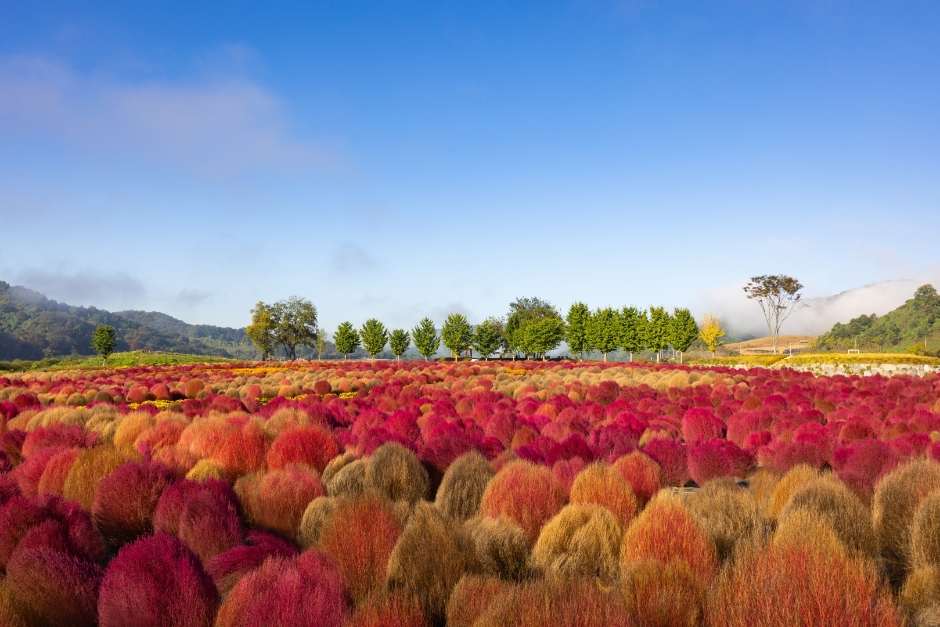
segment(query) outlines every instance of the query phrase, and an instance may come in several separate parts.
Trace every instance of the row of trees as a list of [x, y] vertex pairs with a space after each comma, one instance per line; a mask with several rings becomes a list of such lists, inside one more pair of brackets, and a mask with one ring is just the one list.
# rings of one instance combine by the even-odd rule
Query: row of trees
[[[453, 313], [446, 318], [439, 334], [433, 321], [427, 317], [411, 330], [389, 329], [376, 318], [369, 319], [358, 329], [348, 320], [340, 324], [333, 336], [336, 351], [346, 358], [361, 348], [374, 358], [388, 347], [399, 360], [412, 345], [426, 360], [436, 355], [442, 345], [456, 358], [462, 355], [470, 356], [474, 351], [485, 359], [497, 354], [542, 359], [566, 340], [571, 353], [583, 357], [585, 352], [599, 351], [606, 362], [609, 353], [621, 350], [633, 356], [646, 350], [654, 353], [659, 361], [664, 350], [670, 346], [681, 355], [700, 337], [713, 352], [723, 334], [716, 318], [706, 317], [702, 331], [687, 308], [676, 308], [671, 314], [663, 307], [651, 307], [645, 311], [634, 307], [589, 309], [585, 303], [574, 303], [564, 318], [552, 304], [537, 298], [519, 298], [511, 303], [509, 314], [504, 318], [490, 317], [474, 327], [463, 314]], [[266, 359], [279, 345], [292, 360], [298, 346], [309, 346], [321, 356], [325, 349], [327, 334], [317, 328], [317, 309], [306, 299], [294, 297], [270, 305], [260, 302], [251, 310], [252, 322], [245, 330]]]

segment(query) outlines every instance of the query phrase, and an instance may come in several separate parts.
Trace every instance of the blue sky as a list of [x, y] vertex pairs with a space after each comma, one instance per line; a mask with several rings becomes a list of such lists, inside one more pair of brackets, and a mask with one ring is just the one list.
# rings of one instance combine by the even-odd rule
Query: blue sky
[[531, 2], [134, 3], [4, 3], [0, 46], [0, 277], [74, 304], [164, 311], [190, 322], [242, 326], [254, 302], [301, 294], [317, 304], [325, 328], [374, 316], [396, 327], [462, 310], [474, 321], [505, 313], [515, 296], [538, 295], [565, 310], [576, 299], [594, 306], [659, 304], [716, 310], [741, 329], [761, 324], [760, 312], [739, 289], [754, 274], [786, 272], [803, 280], [807, 297], [824, 297], [877, 284], [798, 314], [790, 330], [821, 331], [836, 319], [893, 308], [924, 281], [940, 281], [940, 5], [935, 2], [615, 2], [572, 0]]

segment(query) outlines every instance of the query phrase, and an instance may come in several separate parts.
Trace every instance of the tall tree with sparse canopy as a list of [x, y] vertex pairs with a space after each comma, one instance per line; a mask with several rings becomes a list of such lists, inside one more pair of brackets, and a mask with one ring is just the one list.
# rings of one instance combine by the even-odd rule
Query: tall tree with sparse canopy
[[293, 296], [285, 300], [276, 302], [269, 308], [275, 323], [273, 334], [275, 341], [283, 347], [288, 358], [292, 361], [296, 359], [296, 347], [305, 346], [316, 350], [317, 328], [317, 310], [311, 302], [303, 298]]
[[394, 329], [389, 336], [389, 344], [392, 352], [396, 357], [399, 362], [403, 354], [406, 352], [410, 345], [411, 339], [408, 332], [402, 329]]
[[591, 315], [588, 306], [581, 302], [575, 302], [570, 308], [566, 318], [566, 339], [570, 352], [579, 354], [581, 361], [583, 361], [583, 356], [585, 351], [590, 351], [592, 347], [588, 338], [588, 327]]
[[93, 333], [91, 346], [103, 360], [103, 365], [106, 364], [108, 358], [114, 351], [116, 343], [116, 333], [114, 328], [108, 325], [98, 325]]
[[348, 355], [353, 353], [360, 347], [360, 338], [358, 333], [351, 323], [347, 321], [340, 324], [334, 336], [334, 343], [337, 351], [344, 355], [344, 362]]
[[447, 318], [442, 328], [441, 336], [444, 346], [452, 352], [455, 361], [465, 351], [471, 347], [473, 338], [473, 333], [472, 328], [467, 319], [463, 314], [457, 313], [451, 313]]
[[249, 338], [262, 354], [262, 361], [267, 361], [268, 357], [272, 354], [277, 344], [274, 333], [277, 325], [271, 307], [260, 300], [250, 312], [252, 317], [251, 323], [246, 327], [245, 331]]
[[388, 340], [388, 333], [384, 325], [376, 319], [373, 318], [366, 321], [360, 331], [360, 335], [364, 348], [371, 355], [373, 362], [377, 354], [384, 350]]
[[803, 288], [802, 284], [795, 278], [784, 275], [763, 275], [752, 277], [750, 282], [743, 288], [748, 298], [757, 301], [764, 315], [768, 330], [772, 338], [772, 353], [777, 354], [777, 342], [781, 325], [794, 312], [809, 305], [802, 301], [800, 292]]
[[437, 332], [433, 320], [424, 317], [412, 331], [412, 336], [415, 346], [418, 351], [427, 361], [438, 352], [440, 345], [441, 339]]
[[722, 343], [721, 339], [726, 336], [719, 319], [717, 313], [704, 313], [703, 318], [702, 325], [700, 329], [699, 336], [705, 344], [708, 349], [714, 356], [718, 346]]
[[669, 325], [670, 317], [665, 307], [657, 307], [651, 306], [649, 309], [649, 320], [646, 325], [646, 331], [645, 336], [646, 342], [646, 346], [649, 350], [657, 355], [657, 362], [660, 362], [662, 350], [665, 350], [669, 343]]
[[328, 339], [328, 333], [324, 330], [320, 329], [318, 332], [316, 344], [317, 355], [318, 361], [322, 361], [322, 355], [326, 350]]
[[688, 309], [684, 308], [676, 308], [669, 322], [669, 342], [672, 346], [674, 350], [678, 351], [680, 355], [680, 363], [683, 363], [683, 354], [699, 336], [699, 328], [694, 318]]
[[634, 353], [641, 353], [646, 347], [646, 332], [647, 316], [645, 310], [641, 311], [631, 305], [630, 307], [623, 307], [619, 316], [619, 346], [625, 351], [629, 353], [629, 358], [632, 363]]
[[483, 358], [487, 359], [504, 345], [504, 341], [502, 325], [500, 320], [491, 317], [478, 325], [474, 332], [473, 336], [472, 345]]
[[588, 324], [588, 343], [603, 354], [603, 361], [606, 362], [608, 353], [617, 349], [620, 345], [619, 330], [619, 312], [609, 307], [594, 311], [591, 315]]

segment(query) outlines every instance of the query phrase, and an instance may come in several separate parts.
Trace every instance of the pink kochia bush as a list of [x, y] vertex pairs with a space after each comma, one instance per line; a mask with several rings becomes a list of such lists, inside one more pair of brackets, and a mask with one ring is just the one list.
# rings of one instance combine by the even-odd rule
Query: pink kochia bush
[[267, 454], [267, 464], [269, 469], [275, 470], [280, 469], [289, 464], [305, 464], [311, 466], [320, 474], [329, 461], [338, 455], [339, 450], [335, 440], [329, 433], [322, 428], [317, 426], [290, 429], [280, 434], [272, 443]]
[[348, 596], [339, 566], [333, 559], [315, 550], [309, 550], [298, 557], [288, 559], [275, 557], [267, 560], [256, 570], [243, 577], [234, 587], [220, 609], [215, 623], [216, 627], [306, 627], [314, 625], [318, 627], [341, 627], [349, 609]]
[[132, 462], [123, 464], [100, 481], [95, 491], [92, 513], [96, 525], [110, 544], [117, 547], [134, 540], [139, 536], [152, 532], [154, 512], [162, 492], [176, 480], [175, 475], [167, 468], [159, 464], [144, 462], [139, 463]]
[[208, 627], [212, 625], [219, 603], [217, 590], [196, 556], [179, 540], [165, 533], [158, 533], [124, 546], [108, 566], [101, 584], [98, 600], [98, 615], [100, 627]]
[[7, 565], [6, 586], [25, 607], [27, 614], [35, 618], [36, 623], [53, 627], [94, 627], [97, 623], [97, 596], [103, 570], [97, 565], [65, 553], [45, 548], [36, 548], [17, 552]]
[[178, 537], [205, 563], [220, 554], [240, 545], [243, 541], [244, 531], [236, 506], [237, 500], [230, 486], [225, 482], [210, 479], [204, 482], [182, 480], [168, 487], [162, 494], [155, 509], [153, 526], [155, 530], [169, 533]]
[[212, 578], [220, 594], [225, 597], [242, 577], [261, 566], [267, 558], [276, 557], [289, 558], [297, 555], [298, 549], [295, 545], [269, 532], [258, 530], [247, 532], [246, 544], [232, 548], [225, 552], [218, 555], [206, 564], [206, 570]]

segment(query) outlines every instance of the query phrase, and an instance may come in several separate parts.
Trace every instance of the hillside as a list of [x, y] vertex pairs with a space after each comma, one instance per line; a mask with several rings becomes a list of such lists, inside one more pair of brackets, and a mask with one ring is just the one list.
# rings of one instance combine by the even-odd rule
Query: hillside
[[108, 324], [115, 328], [118, 340], [116, 351], [163, 351], [222, 357], [254, 359], [258, 354], [246, 336], [244, 330], [206, 325], [191, 325], [161, 313], [135, 311], [111, 312], [91, 307], [72, 306], [49, 299], [39, 292], [0, 281], [0, 360], [24, 359], [33, 360], [58, 356], [92, 354], [91, 337], [97, 325]]
[[919, 351], [926, 338], [927, 344], [924, 351], [928, 353], [936, 353], [940, 347], [940, 296], [932, 285], [924, 285], [916, 290], [914, 297], [896, 309], [880, 317], [874, 314], [858, 316], [847, 323], [838, 323], [828, 332], [819, 337], [817, 344], [820, 350], [844, 350], [857, 348], [862, 351], [899, 352], [910, 350]]

